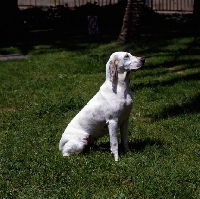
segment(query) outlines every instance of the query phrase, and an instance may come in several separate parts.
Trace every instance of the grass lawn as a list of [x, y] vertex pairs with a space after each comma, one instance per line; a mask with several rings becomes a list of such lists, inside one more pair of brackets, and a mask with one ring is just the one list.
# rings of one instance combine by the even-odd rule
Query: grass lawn
[[[152, 31], [151, 27], [144, 30], [139, 41], [128, 45], [121, 45], [114, 41], [118, 37], [102, 35], [100, 39], [92, 39], [70, 35], [61, 32], [56, 34], [49, 31], [32, 32], [21, 42], [1, 47], [0, 52], [19, 53], [27, 52], [28, 58], [21, 60], [0, 61], [0, 157], [0, 198], [69, 198], [86, 199], [90, 198], [121, 199], [165, 199], [178, 198], [183, 199], [200, 198], [200, 39], [189, 26], [180, 26], [164, 27]], [[110, 55], [113, 51], [127, 51], [135, 55], [146, 57], [146, 62], [144, 67], [132, 75], [130, 84], [134, 97], [134, 105], [130, 116], [129, 135], [130, 152], [123, 154], [120, 149], [120, 162], [115, 162], [109, 151], [109, 140], [106, 136], [99, 140], [97, 145], [105, 147], [106, 151], [96, 148], [84, 154], [63, 158], [58, 149], [58, 143], [65, 128], [69, 122], [98, 90], [105, 79], [105, 65]]]

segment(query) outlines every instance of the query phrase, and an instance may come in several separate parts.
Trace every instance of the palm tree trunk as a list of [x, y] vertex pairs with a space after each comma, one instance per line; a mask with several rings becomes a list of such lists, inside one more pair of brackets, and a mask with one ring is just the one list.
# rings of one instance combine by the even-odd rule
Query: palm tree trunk
[[126, 9], [123, 21], [123, 23], [120, 34], [119, 35], [118, 40], [124, 43], [126, 43], [132, 41], [138, 37], [140, 30], [140, 26], [141, 16], [144, 5], [144, 0], [128, 0]]

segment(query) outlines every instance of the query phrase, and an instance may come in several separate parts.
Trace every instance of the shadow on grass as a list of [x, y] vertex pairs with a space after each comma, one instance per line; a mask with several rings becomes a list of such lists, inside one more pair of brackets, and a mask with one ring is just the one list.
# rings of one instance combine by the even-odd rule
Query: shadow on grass
[[[159, 35], [156, 35], [156, 33], [153, 33], [147, 36], [143, 42], [146, 43], [147, 49], [146, 47], [145, 53], [149, 56], [153, 55], [154, 56], [159, 56], [157, 57], [165, 56], [166, 58], [166, 54], [174, 57], [174, 59], [170, 62], [172, 63], [177, 62], [178, 58], [183, 56], [184, 55], [199, 55], [200, 51], [199, 45], [200, 43], [199, 31], [197, 35], [192, 27], [188, 24], [185, 28], [190, 29], [190, 31], [184, 30], [182, 30], [180, 25], [180, 29], [176, 30], [178, 34], [176, 34], [172, 31], [173, 32], [169, 32], [169, 30], [162, 30]], [[167, 63], [161, 66], [165, 67], [170, 67], [169, 62], [166, 62]], [[177, 45], [175, 49], [170, 47], [170, 46], [174, 46]], [[154, 65], [150, 68], [154, 67], [159, 66], [161, 65]], [[177, 41], [180, 39], [182, 40], [177, 43], [176, 44], [176, 39]], [[147, 42], [150, 40], [152, 43]]]
[[[162, 141], [155, 139], [153, 139], [147, 138], [143, 140], [135, 139], [134, 141], [130, 141], [129, 144], [130, 151], [134, 153], [138, 153], [144, 151], [147, 146], [153, 146], [162, 147], [163, 145]], [[86, 154], [90, 152], [90, 150], [95, 151], [110, 152], [110, 142], [105, 142], [107, 143], [102, 143], [98, 145], [95, 145], [91, 147], [87, 147], [84, 151], [83, 153]], [[124, 152], [122, 144], [120, 142], [119, 147], [119, 152], [120, 154], [124, 154], [126, 152]]]
[[143, 152], [141, 151], [145, 150], [146, 147], [149, 146], [151, 147], [152, 146], [162, 147], [163, 145], [162, 141], [160, 140], [148, 138], [147, 138], [143, 140], [139, 140], [137, 139], [133, 142], [129, 142], [129, 146], [131, 151], [134, 152]]
[[[155, 69], [161, 67], [168, 69], [171, 68], [175, 67], [179, 67], [183, 70], [187, 69], [191, 69], [199, 67], [199, 63], [198, 65], [199, 60], [196, 58], [191, 57], [190, 59], [186, 60], [175, 60], [179, 58], [175, 56], [174, 60], [170, 61], [166, 61], [163, 63], [157, 63], [159, 64], [152, 63], [148, 63], [148, 65], [144, 68], [147, 69]], [[186, 54], [191, 56], [194, 55], [198, 55], [200, 54], [200, 50], [199, 49], [199, 54], [198, 53], [192, 54]], [[163, 57], [164, 58], [167, 56], [165, 55], [163, 55]], [[161, 59], [162, 57], [161, 55], [160, 55], [159, 56]], [[173, 56], [175, 55], [171, 55], [169, 56]], [[185, 54], [181, 55], [184, 56], [184, 55]], [[148, 57], [147, 58], [148, 60]]]
[[[0, 54], [5, 54], [6, 52], [1, 50], [1, 48], [3, 48], [11, 46], [18, 48], [22, 54], [26, 55], [33, 50], [35, 46], [45, 46], [45, 45], [49, 46], [49, 49], [45, 48], [41, 49], [40, 53], [44, 54], [48, 52], [50, 50], [60, 49], [64, 49], [72, 51], [76, 51], [85, 50], [89, 48], [88, 44], [95, 43], [108, 43], [113, 40], [113, 38], [117, 39], [117, 34], [111, 35], [113, 36], [107, 35], [109, 34], [103, 36], [101, 35], [96, 35], [92, 36], [90, 35], [85, 31], [79, 30], [81, 31], [71, 31], [53, 30], [49, 29], [51, 30], [39, 30], [21, 33], [23, 34], [17, 38], [12, 38], [12, 39], [1, 42], [0, 47]], [[120, 30], [116, 30], [117, 33]]]
[[164, 108], [161, 112], [153, 116], [153, 121], [157, 121], [161, 119], [164, 119], [168, 117], [178, 116], [179, 115], [191, 113], [199, 113], [200, 111], [200, 94], [194, 97], [194, 98], [187, 102], [179, 105], [176, 105]]
[[200, 72], [195, 73], [191, 74], [183, 75], [185, 74], [177, 76], [171, 79], [165, 80], [156, 80], [147, 82], [137, 83], [139, 84], [134, 84], [131, 88], [132, 91], [138, 90], [142, 88], [149, 88], [157, 86], [162, 86], [173, 85], [178, 82], [181, 81], [198, 80], [200, 80]]
[[[34, 50], [34, 46], [41, 45], [49, 45], [55, 49], [64, 49], [73, 51], [76, 50], [82, 50], [90, 48], [88, 45], [81, 45], [87, 43], [109, 43], [112, 41], [117, 41], [118, 36], [121, 28], [121, 20], [114, 22], [116, 23], [111, 22], [110, 24], [105, 21], [103, 21], [100, 27], [100, 34], [97, 36], [92, 36], [88, 34], [87, 26], [83, 28], [82, 26], [78, 28], [72, 29], [67, 28], [63, 29], [56, 28], [40, 30], [24, 31], [17, 36], [6, 40], [2, 41], [0, 45], [3, 47], [13, 46], [19, 48], [21, 52], [25, 55]], [[159, 22], [156, 20], [157, 22], [150, 23], [146, 23], [141, 31], [143, 34], [138, 41], [133, 42], [133, 47], [134, 49], [136, 44], [138, 46], [137, 53], [142, 54], [150, 55], [153, 53], [159, 53], [165, 51], [165, 46], [171, 45], [172, 41], [176, 38], [180, 38], [184, 36], [189, 37], [194, 37], [194, 31], [191, 24], [189, 23], [185, 25], [175, 27], [171, 24], [167, 22], [168, 26], [166, 27], [165, 21]], [[195, 46], [197, 46], [198, 40], [196, 39], [190, 44], [185, 48], [183, 53], [189, 54], [195, 53], [199, 53], [199, 49], [191, 50]], [[145, 45], [145, 50], [140, 46], [142, 41]], [[130, 51], [130, 46], [129, 44], [126, 51]], [[181, 51], [177, 51], [175, 52], [171, 52], [176, 54]], [[47, 49], [44, 49], [43, 53], [45, 53]], [[149, 20], [146, 17], [145, 21]], [[169, 27], [172, 26], [172, 28]]]

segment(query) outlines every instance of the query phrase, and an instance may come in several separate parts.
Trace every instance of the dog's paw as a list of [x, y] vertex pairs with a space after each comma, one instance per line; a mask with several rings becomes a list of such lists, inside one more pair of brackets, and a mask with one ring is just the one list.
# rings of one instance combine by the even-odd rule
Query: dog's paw
[[71, 155], [68, 153], [63, 153], [64, 158], [65, 157]]
[[119, 157], [118, 154], [114, 154], [114, 157], [115, 161], [118, 161]]
[[118, 154], [114, 153], [111, 151], [111, 154], [115, 156], [114, 157], [115, 161], [118, 161], [119, 157]]

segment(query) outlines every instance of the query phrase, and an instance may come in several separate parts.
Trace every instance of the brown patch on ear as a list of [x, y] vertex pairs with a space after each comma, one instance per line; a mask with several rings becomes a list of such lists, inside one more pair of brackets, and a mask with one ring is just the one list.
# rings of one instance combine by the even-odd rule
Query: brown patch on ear
[[117, 68], [118, 67], [119, 61], [120, 60], [114, 60], [114, 64]]
[[110, 61], [109, 64], [110, 64], [109, 67], [110, 76], [110, 80], [112, 83], [113, 85], [114, 79], [118, 78], [117, 77], [117, 69], [119, 62], [119, 60], [112, 60], [114, 61]]

